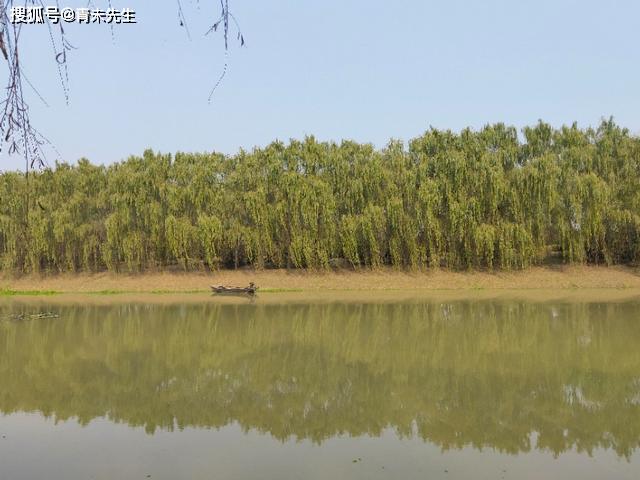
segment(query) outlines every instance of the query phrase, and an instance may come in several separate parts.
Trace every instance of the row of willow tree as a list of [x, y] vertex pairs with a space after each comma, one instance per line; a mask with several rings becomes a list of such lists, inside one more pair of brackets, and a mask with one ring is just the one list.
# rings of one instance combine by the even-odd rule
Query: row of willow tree
[[513, 269], [541, 263], [555, 257], [569, 263], [635, 264], [640, 261], [640, 140], [610, 120], [593, 129], [581, 129], [576, 126], [554, 129], [544, 123], [524, 128], [521, 140], [516, 129], [499, 124], [457, 133], [432, 129], [405, 145], [393, 140], [383, 149], [348, 141], [338, 144], [317, 142], [313, 137], [233, 155], [180, 153], [173, 156], [146, 151], [142, 156], [106, 166], [96, 166], [83, 159], [77, 165], [57, 164], [55, 168], [29, 174], [7, 172], [0, 174], [0, 250], [2, 270], [17, 272], [54, 271], [135, 271], [179, 265], [183, 269], [211, 269], [249, 265], [258, 268], [326, 268], [336, 264], [373, 267], [389, 265], [405, 268], [431, 267]]

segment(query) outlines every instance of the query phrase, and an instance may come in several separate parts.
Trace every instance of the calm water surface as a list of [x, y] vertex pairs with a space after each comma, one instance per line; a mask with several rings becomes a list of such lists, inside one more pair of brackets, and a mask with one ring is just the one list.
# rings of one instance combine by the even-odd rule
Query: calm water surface
[[[12, 299], [0, 302], [0, 480], [43, 479], [501, 479], [640, 479], [640, 300], [602, 302], [498, 300], [444, 300], [283, 302], [198, 302], [154, 304], [136, 301], [97, 305]], [[58, 318], [29, 318], [38, 312], [55, 312]], [[14, 319], [16, 312], [28, 315], [22, 320]]]

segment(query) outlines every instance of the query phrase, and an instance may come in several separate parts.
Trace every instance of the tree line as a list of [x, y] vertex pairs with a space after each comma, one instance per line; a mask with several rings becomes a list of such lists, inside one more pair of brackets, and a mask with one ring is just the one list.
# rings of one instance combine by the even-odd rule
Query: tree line
[[9, 172], [0, 173], [0, 258], [2, 270], [15, 272], [64, 271], [139, 271], [176, 266], [186, 270], [251, 267], [260, 268], [326, 268], [337, 265], [372, 268], [387, 265], [403, 268], [443, 267], [455, 269], [518, 269], [556, 259], [568, 263], [637, 264], [640, 260], [640, 139], [608, 119], [595, 128], [582, 129], [574, 125], [556, 129], [542, 122], [519, 131], [503, 124], [490, 125], [478, 131], [467, 129], [457, 133], [432, 129], [407, 144], [394, 140], [381, 149], [351, 141], [319, 142], [313, 136], [230, 155], [177, 153], [173, 156], [151, 151], [108, 166], [94, 165], [84, 158], [75, 165], [57, 163], [54, 168], [29, 173]]

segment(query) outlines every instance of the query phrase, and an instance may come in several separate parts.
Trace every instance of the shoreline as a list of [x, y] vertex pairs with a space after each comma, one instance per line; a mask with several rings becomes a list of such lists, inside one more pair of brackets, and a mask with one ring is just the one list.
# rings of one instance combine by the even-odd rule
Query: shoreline
[[400, 271], [389, 268], [370, 270], [313, 271], [303, 270], [225, 270], [214, 272], [168, 272], [133, 274], [117, 274], [109, 273], [87, 274], [29, 275], [18, 277], [0, 276], [0, 296], [75, 294], [177, 294], [209, 292], [209, 285], [245, 285], [254, 281], [260, 288], [260, 293], [376, 291], [444, 292], [451, 291], [516, 290], [534, 290], [633, 289], [640, 289], [640, 269], [626, 266], [605, 267], [599, 266], [555, 266], [551, 267], [534, 267], [521, 271], [502, 271], [488, 272], [474, 271], [456, 272], [444, 270]]

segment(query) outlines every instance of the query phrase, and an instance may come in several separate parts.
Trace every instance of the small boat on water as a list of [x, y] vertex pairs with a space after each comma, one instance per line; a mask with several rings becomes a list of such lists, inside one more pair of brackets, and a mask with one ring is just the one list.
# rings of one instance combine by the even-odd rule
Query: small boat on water
[[220, 294], [242, 294], [253, 295], [257, 292], [258, 288], [252, 281], [248, 287], [243, 287], [221, 286], [210, 286], [213, 293]]

